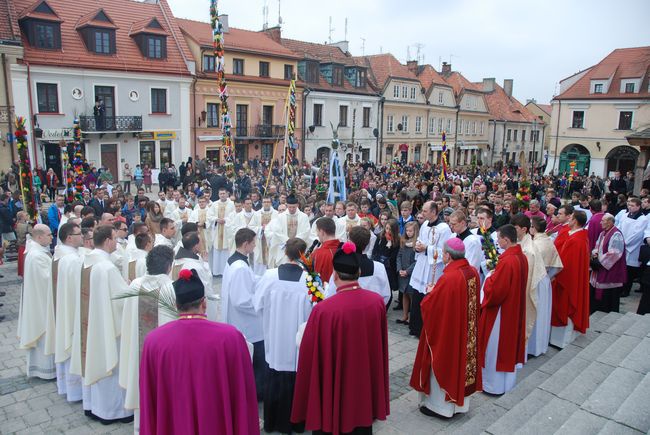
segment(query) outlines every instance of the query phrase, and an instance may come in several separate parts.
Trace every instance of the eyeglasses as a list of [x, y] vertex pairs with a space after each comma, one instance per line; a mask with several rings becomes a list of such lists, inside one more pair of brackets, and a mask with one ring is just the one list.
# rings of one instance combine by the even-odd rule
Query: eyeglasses
[[82, 235], [81, 231], [80, 233], [72, 233], [69, 235], [74, 236]]

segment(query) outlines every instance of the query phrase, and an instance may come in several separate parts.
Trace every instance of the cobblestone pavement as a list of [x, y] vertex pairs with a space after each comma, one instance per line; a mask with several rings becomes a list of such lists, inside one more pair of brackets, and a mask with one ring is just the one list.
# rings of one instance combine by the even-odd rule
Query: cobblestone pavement
[[[0, 274], [5, 275], [0, 280], [0, 288], [8, 294], [0, 299], [4, 305], [0, 312], [5, 318], [0, 324], [0, 434], [19, 434], [55, 433], [78, 434], [132, 433], [132, 424], [118, 424], [104, 426], [84, 416], [80, 403], [69, 403], [57, 394], [55, 382], [25, 378], [25, 352], [18, 349], [18, 341], [16, 337], [21, 281], [17, 276], [15, 262], [0, 266]], [[495, 398], [484, 394], [475, 394], [471, 399], [471, 405], [469, 414], [456, 416], [451, 420], [441, 420], [423, 416], [418, 409], [418, 394], [408, 386], [413, 361], [418, 343], [416, 339], [408, 335], [408, 328], [395, 322], [399, 313], [390, 309], [388, 319], [388, 329], [391, 413], [386, 421], [374, 423], [375, 433], [382, 435], [397, 434], [431, 434], [436, 432], [452, 430], [475, 415], [490, 412]], [[547, 355], [530, 360], [517, 377], [519, 382], [558, 351], [551, 349]], [[621, 311], [636, 311], [640, 295], [633, 292], [632, 296], [622, 300]], [[216, 283], [219, 289], [220, 279]]]

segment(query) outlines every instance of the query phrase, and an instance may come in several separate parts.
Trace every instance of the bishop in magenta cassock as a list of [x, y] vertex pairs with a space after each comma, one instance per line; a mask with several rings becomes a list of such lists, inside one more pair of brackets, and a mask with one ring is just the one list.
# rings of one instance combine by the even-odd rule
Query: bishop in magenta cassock
[[424, 298], [420, 306], [423, 322], [423, 334], [421, 334], [410, 383], [413, 388], [420, 392], [420, 411], [426, 415], [440, 415], [448, 418], [457, 413], [466, 413], [469, 409], [469, 395], [482, 390], [482, 373], [478, 363], [478, 320], [480, 305], [480, 278], [477, 272], [464, 257], [465, 253], [464, 243], [458, 238], [450, 238], [444, 244], [442, 257], [446, 266], [442, 275], [433, 288]]
[[204, 287], [196, 272], [185, 269], [179, 272], [179, 278], [173, 285], [180, 319], [170, 322], [150, 332], [145, 339], [140, 364], [140, 409], [141, 413], [140, 430], [141, 434], [259, 434], [259, 418], [252, 364], [244, 336], [232, 326], [207, 320]]
[[502, 394], [514, 388], [516, 381], [516, 369], [525, 362], [526, 346], [525, 342], [526, 326], [526, 291], [528, 268], [527, 260], [520, 245], [517, 244], [517, 234], [514, 226], [508, 224], [499, 228], [497, 241], [504, 252], [499, 258], [495, 270], [486, 279], [484, 284], [479, 328], [480, 362], [483, 369], [483, 391], [493, 394]]
[[306, 430], [336, 433], [371, 433], [374, 419], [385, 420], [389, 412], [388, 345], [386, 311], [383, 298], [375, 293], [361, 288], [358, 281], [360, 265], [356, 246], [351, 242], [347, 242], [336, 253], [333, 259], [334, 270], [333, 275], [337, 290], [335, 295], [317, 304], [313, 309], [307, 323], [300, 347], [291, 421], [295, 423], [305, 423]]
[[589, 262], [590, 258], [588, 234], [584, 227], [586, 223], [586, 214], [581, 211], [575, 211], [569, 220], [569, 229], [566, 240], [558, 251], [564, 267], [557, 275], [553, 283], [553, 294], [550, 344], [563, 349], [577, 337], [575, 331], [585, 334], [589, 324]]

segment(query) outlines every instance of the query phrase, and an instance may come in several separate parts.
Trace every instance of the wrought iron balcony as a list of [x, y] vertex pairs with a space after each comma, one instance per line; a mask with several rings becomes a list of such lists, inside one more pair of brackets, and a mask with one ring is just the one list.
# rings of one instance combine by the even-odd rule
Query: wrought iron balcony
[[241, 139], [260, 139], [271, 138], [280, 139], [284, 137], [286, 128], [284, 125], [264, 125], [251, 126], [238, 126], [234, 129], [235, 133], [235, 136]]
[[111, 117], [107, 116], [103, 117], [87, 116], [80, 116], [80, 127], [83, 132], [137, 132], [142, 131], [142, 116], [115, 116]]
[[263, 138], [280, 138], [284, 137], [285, 133], [285, 125], [257, 125], [255, 129], [255, 136]]

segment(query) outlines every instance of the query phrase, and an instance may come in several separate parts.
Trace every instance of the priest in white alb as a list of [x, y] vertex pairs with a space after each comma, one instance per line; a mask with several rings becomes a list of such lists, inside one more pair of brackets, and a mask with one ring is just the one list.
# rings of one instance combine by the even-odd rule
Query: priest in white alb
[[82, 390], [81, 377], [70, 373], [70, 362], [74, 321], [77, 296], [80, 290], [80, 281], [82, 261], [77, 249], [83, 245], [82, 231], [79, 225], [68, 223], [61, 226], [58, 234], [61, 240], [54, 257], [53, 272], [56, 266], [56, 288], [55, 321], [55, 360], [57, 372], [57, 387], [59, 395], [65, 395], [69, 402], [82, 400]]
[[27, 368], [26, 373], [28, 377], [38, 377], [42, 379], [56, 379], [56, 371], [54, 357], [54, 342], [47, 349], [45, 345], [45, 335], [48, 330], [54, 331], [54, 309], [51, 297], [48, 297], [48, 292], [52, 293], [52, 257], [48, 248], [52, 242], [52, 233], [48, 225], [36, 224], [32, 231], [32, 240], [25, 258], [24, 280], [20, 305], [17, 334], [20, 348], [27, 350]]
[[222, 275], [227, 261], [230, 254], [230, 241], [227, 236], [226, 226], [231, 213], [235, 211], [234, 203], [228, 197], [228, 191], [224, 188], [220, 188], [218, 193], [219, 197], [218, 201], [214, 202], [208, 211], [207, 217], [207, 221], [214, 224], [213, 232], [212, 255], [212, 275], [217, 276]]
[[262, 399], [262, 394], [264, 390], [264, 381], [267, 369], [264, 358], [264, 339], [261, 313], [257, 313], [253, 305], [253, 298], [259, 277], [255, 275], [249, 263], [249, 255], [254, 252], [256, 241], [256, 233], [244, 227], [235, 234], [235, 239], [237, 248], [234, 254], [229, 257], [224, 271], [221, 289], [221, 321], [234, 326], [244, 335], [247, 341], [253, 344], [253, 363], [258, 401]]
[[361, 218], [358, 214], [358, 207], [356, 203], [350, 201], [346, 205], [346, 215], [341, 218], [336, 220], [336, 237], [342, 242], [347, 241], [349, 232], [353, 227], [360, 225]]
[[466, 215], [461, 211], [454, 211], [449, 218], [449, 227], [454, 233], [454, 237], [458, 237], [464, 242], [466, 255], [465, 257], [472, 267], [473, 266], [480, 275], [481, 273], [481, 266], [485, 261], [485, 257], [483, 252], [481, 240], [478, 235], [472, 233], [468, 226]]
[[266, 196], [262, 200], [262, 208], [256, 212], [259, 221], [258, 238], [254, 254], [254, 271], [257, 275], [261, 275], [268, 269], [271, 262], [270, 254], [269, 239], [266, 229], [279, 213], [272, 207], [272, 201], [270, 197]]
[[160, 233], [155, 235], [154, 243], [154, 247], [162, 245], [167, 246], [173, 249], [174, 245], [174, 238], [176, 235], [176, 226], [173, 220], [168, 218], [162, 218], [160, 222]]
[[285, 252], [288, 262], [275, 269], [267, 270], [257, 284], [253, 298], [254, 308], [263, 315], [265, 360], [270, 368], [266, 380], [266, 387], [263, 393], [264, 409], [264, 430], [268, 433], [275, 431], [290, 433], [294, 431], [302, 432], [303, 427], [291, 423], [289, 419], [291, 412], [298, 360], [298, 348], [296, 344], [296, 335], [301, 325], [306, 323], [312, 308], [312, 303], [308, 296], [307, 285], [308, 274], [299, 263], [300, 257], [306, 250], [306, 244], [302, 239], [294, 238], [288, 240], [285, 246]]
[[[129, 297], [124, 298], [124, 308], [122, 317], [121, 330], [119, 365], [119, 384], [126, 392], [124, 407], [128, 410], [134, 410], [134, 432], [139, 433], [139, 364], [142, 347], [146, 334], [155, 328], [175, 319], [173, 308], [175, 304], [175, 294], [170, 276], [174, 254], [172, 249], [167, 246], [156, 246], [149, 252], [146, 259], [147, 269], [147, 274], [132, 281], [129, 287]], [[157, 293], [163, 302], [159, 303], [157, 297], [143, 296], [144, 291], [151, 296]]]
[[211, 254], [212, 250], [213, 237], [211, 228], [214, 226], [214, 221], [210, 216], [209, 212], [210, 208], [208, 205], [208, 198], [204, 195], [198, 198], [198, 203], [190, 214], [188, 222], [197, 224], [200, 239], [203, 251], [208, 254], [208, 262], [212, 271], [212, 260], [213, 258]]
[[[115, 249], [115, 229], [111, 226], [100, 226], [94, 229], [93, 237], [95, 249], [85, 257], [82, 275], [80, 306], [79, 314], [80, 318], [78, 333], [73, 336], [73, 353], [70, 371], [74, 374], [82, 375], [84, 386], [90, 388], [88, 399], [84, 398], [84, 407], [87, 411], [88, 416], [106, 424], [117, 422], [129, 422], [133, 420], [133, 412], [124, 408], [125, 392], [119, 385], [119, 356], [122, 314], [124, 301], [115, 297], [128, 292], [128, 286], [117, 267], [110, 261], [110, 255]], [[78, 341], [80, 358], [75, 358], [75, 348]]]
[[321, 208], [323, 215], [312, 222], [311, 228], [310, 235], [307, 245], [311, 246], [314, 241], [318, 239], [318, 230], [316, 226], [316, 222], [323, 217], [328, 217], [334, 220], [335, 224], [337, 219], [337, 218], [334, 212], [334, 204], [328, 203], [324, 203]]
[[[230, 235], [231, 244], [230, 248], [232, 253], [236, 248], [234, 239], [234, 235], [240, 228], [249, 228], [257, 233], [261, 225], [259, 218], [259, 214], [254, 211], [252, 207], [252, 200], [249, 198], [243, 200], [243, 207], [242, 212], [232, 215], [232, 219], [228, 222], [227, 229]], [[250, 263], [254, 265], [254, 262]]]
[[307, 243], [311, 229], [307, 215], [298, 209], [298, 199], [293, 195], [287, 196], [287, 211], [278, 215], [266, 228], [265, 232], [269, 240], [270, 248], [270, 257], [272, 262], [270, 266], [275, 267], [285, 262], [284, 245], [288, 239], [296, 237], [301, 239]]
[[136, 236], [135, 241], [135, 250], [130, 250], [129, 257], [128, 274], [127, 278], [130, 281], [143, 276], [146, 274], [146, 257], [148, 253], [153, 247], [153, 241], [151, 235], [147, 233], [141, 233]]

